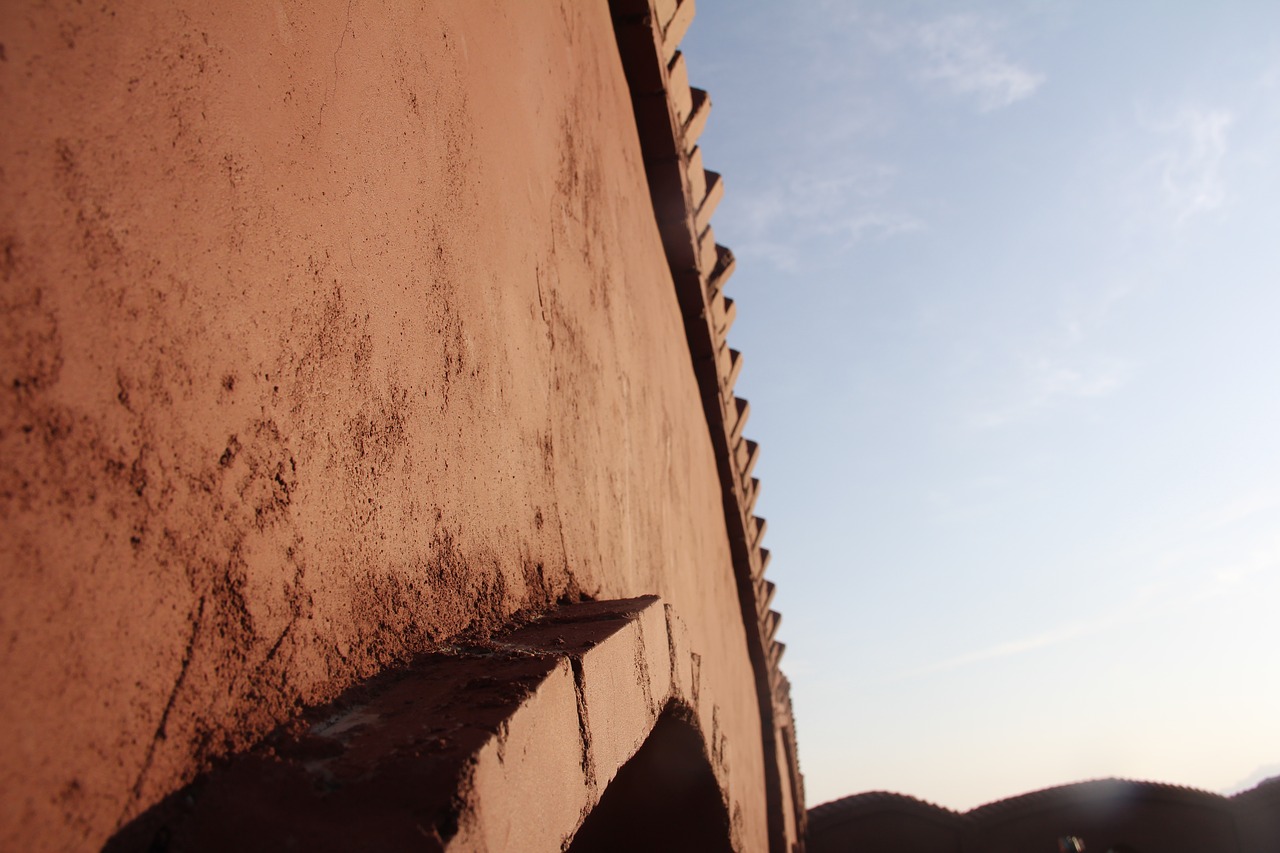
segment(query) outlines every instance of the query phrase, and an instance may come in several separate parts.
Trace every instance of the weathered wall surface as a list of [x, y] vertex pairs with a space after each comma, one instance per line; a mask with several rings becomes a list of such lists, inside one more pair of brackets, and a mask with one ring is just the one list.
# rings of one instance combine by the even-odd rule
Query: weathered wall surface
[[681, 610], [723, 706], [718, 717], [744, 839], [764, 843], [759, 722], [728, 551], [719, 484], [680, 318], [653, 216], [606, 3], [397, 2], [154, 3], [6, 4], [0, 12], [0, 101], [8, 123], [0, 144], [0, 550], [0, 716], [8, 736], [0, 751], [0, 848], [90, 849], [213, 757], [245, 745], [287, 715], [414, 651], [565, 597], [659, 594]]

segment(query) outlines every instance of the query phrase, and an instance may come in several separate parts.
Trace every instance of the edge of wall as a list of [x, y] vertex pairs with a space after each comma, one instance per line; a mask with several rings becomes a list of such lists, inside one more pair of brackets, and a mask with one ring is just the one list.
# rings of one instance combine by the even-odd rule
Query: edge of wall
[[729, 347], [727, 338], [737, 307], [724, 288], [736, 265], [732, 251], [717, 243], [710, 220], [724, 193], [720, 174], [705, 169], [698, 143], [712, 104], [706, 91], [691, 87], [679, 44], [694, 17], [695, 0], [609, 0], [620, 54], [631, 94], [654, 211], [675, 286], [720, 475], [724, 508], [750, 657], [755, 671], [764, 738], [770, 849], [788, 850], [787, 838], [797, 839], [792, 849], [802, 849], [806, 822], [802, 779], [798, 767], [789, 683], [778, 666], [785, 647], [774, 638], [782, 616], [769, 607], [776, 587], [764, 577], [770, 554], [761, 544], [766, 528], [765, 520], [753, 514], [761, 483], [752, 475], [761, 448], [743, 435], [750, 408], [748, 401], [734, 395], [734, 385], [742, 366], [742, 353]]

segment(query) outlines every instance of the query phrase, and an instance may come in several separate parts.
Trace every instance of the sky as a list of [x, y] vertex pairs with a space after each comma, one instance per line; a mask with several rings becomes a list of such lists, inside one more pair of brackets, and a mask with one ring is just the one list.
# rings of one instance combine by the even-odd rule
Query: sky
[[701, 142], [707, 168], [723, 173], [727, 192], [712, 225], [739, 260], [727, 292], [739, 305], [730, 343], [746, 356], [737, 392], [752, 402], [746, 434], [761, 443], [759, 514], [766, 518], [798, 735], [809, 805], [868, 790], [894, 790], [958, 809], [1069, 781], [1119, 775], [1229, 792], [1280, 770], [1280, 235], [1280, 3], [1266, 2], [1011, 0], [1004, 2], [697, 0], [697, 16], [683, 44], [692, 84], [709, 90], [714, 108]]

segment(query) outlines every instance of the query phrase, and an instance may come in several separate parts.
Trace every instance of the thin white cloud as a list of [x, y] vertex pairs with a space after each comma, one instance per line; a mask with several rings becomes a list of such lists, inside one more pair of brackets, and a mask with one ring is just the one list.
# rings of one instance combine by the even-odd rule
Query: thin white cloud
[[1272, 537], [1257, 544], [1243, 557], [1233, 562], [1219, 565], [1208, 573], [1211, 583], [1204, 591], [1203, 598], [1223, 594], [1245, 582], [1254, 580], [1260, 577], [1274, 578], [1280, 566], [1280, 537]]
[[867, 240], [878, 240], [923, 230], [925, 226], [923, 221], [910, 214], [874, 210], [854, 213], [829, 220], [817, 228], [821, 233], [844, 237], [845, 247]]
[[944, 672], [1026, 653], [1104, 632], [1120, 625], [1185, 610], [1203, 609], [1209, 600], [1229, 596], [1248, 597], [1260, 594], [1259, 583], [1267, 590], [1275, 586], [1273, 579], [1280, 568], [1280, 537], [1271, 537], [1258, 543], [1242, 558], [1225, 563], [1209, 558], [1201, 570], [1190, 575], [1155, 587], [1148, 585], [1135, 588], [1128, 601], [1113, 607], [1091, 619], [1072, 622], [965, 653], [948, 657], [902, 672], [895, 680], [903, 680]]
[[1096, 620], [1069, 624], [1043, 632], [1001, 643], [971, 652], [943, 659], [902, 673], [900, 679], [906, 679], [943, 672], [975, 664], [1020, 654], [1056, 644], [1101, 631], [1118, 621], [1115, 614]]
[[1229, 528], [1243, 521], [1273, 510], [1280, 505], [1280, 493], [1273, 489], [1263, 489], [1239, 496], [1203, 512], [1198, 519], [1198, 527], [1205, 532], [1213, 532]]
[[748, 237], [743, 253], [755, 255], [783, 270], [794, 270], [802, 266], [815, 236], [835, 239], [838, 249], [846, 250], [862, 242], [886, 239], [924, 229], [925, 223], [914, 215], [894, 209], [887, 201], [897, 173], [886, 165], [859, 163], [846, 158], [800, 168], [785, 180], [776, 181], [762, 190], [741, 193], [737, 203]]
[[1148, 124], [1149, 128], [1162, 134], [1169, 144], [1153, 158], [1152, 165], [1158, 176], [1165, 203], [1179, 224], [1197, 215], [1217, 209], [1224, 203], [1227, 193], [1222, 174], [1222, 166], [1228, 151], [1228, 134], [1235, 118], [1230, 110], [1184, 107], [1168, 120]]
[[1260, 75], [1257, 82], [1258, 86], [1265, 90], [1269, 89], [1280, 88], [1280, 63], [1276, 63], [1266, 68]]
[[794, 273], [801, 270], [805, 254], [798, 246], [785, 241], [754, 239], [742, 245], [737, 254], [743, 257], [749, 257], [770, 265], [776, 270], [787, 273]]
[[1035, 394], [1033, 399], [1036, 404], [1043, 405], [1061, 398], [1089, 398], [1107, 395], [1119, 388], [1127, 378], [1127, 366], [1121, 362], [1112, 362], [1090, 371], [1041, 358], [1031, 365]]
[[1004, 56], [995, 44], [994, 25], [971, 15], [952, 15], [920, 25], [915, 32], [915, 42], [924, 53], [924, 63], [918, 74], [921, 79], [939, 85], [952, 94], [976, 98], [980, 111], [989, 112], [1007, 107], [1034, 94], [1045, 80], [1045, 76], [1027, 69]]
[[970, 418], [970, 425], [982, 429], [997, 428], [1024, 420], [1042, 411], [1054, 408], [1069, 401], [1104, 397], [1114, 393], [1128, 383], [1136, 371], [1132, 363], [1117, 359], [1101, 359], [1087, 366], [1046, 357], [1037, 357], [1023, 362], [1024, 396], [1016, 403], [979, 413]]

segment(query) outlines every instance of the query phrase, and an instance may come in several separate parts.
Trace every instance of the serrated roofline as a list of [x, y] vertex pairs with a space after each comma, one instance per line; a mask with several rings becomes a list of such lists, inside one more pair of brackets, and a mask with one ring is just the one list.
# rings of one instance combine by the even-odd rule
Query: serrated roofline
[[[773, 586], [763, 579], [770, 552], [761, 546], [766, 524], [752, 513], [761, 484], [752, 475], [759, 447], [743, 435], [750, 408], [747, 401], [735, 396], [733, 386], [742, 365], [742, 355], [728, 346], [728, 334], [738, 307], [724, 292], [736, 263], [732, 251], [717, 243], [710, 220], [723, 194], [722, 176], [704, 168], [698, 140], [712, 105], [707, 92], [689, 86], [687, 68], [679, 44], [693, 17], [695, 0], [609, 0], [621, 59], [631, 94], [655, 216], [674, 283], [721, 480], [725, 519], [762, 720], [771, 849], [787, 849], [788, 828], [803, 839], [805, 819], [802, 786], [796, 766], [789, 691], [778, 665], [785, 647], [774, 639], [781, 616], [766, 605]], [[791, 814], [782, 815], [783, 787], [790, 788]], [[789, 755], [779, 756], [779, 734]], [[780, 756], [790, 768], [782, 773]]]

